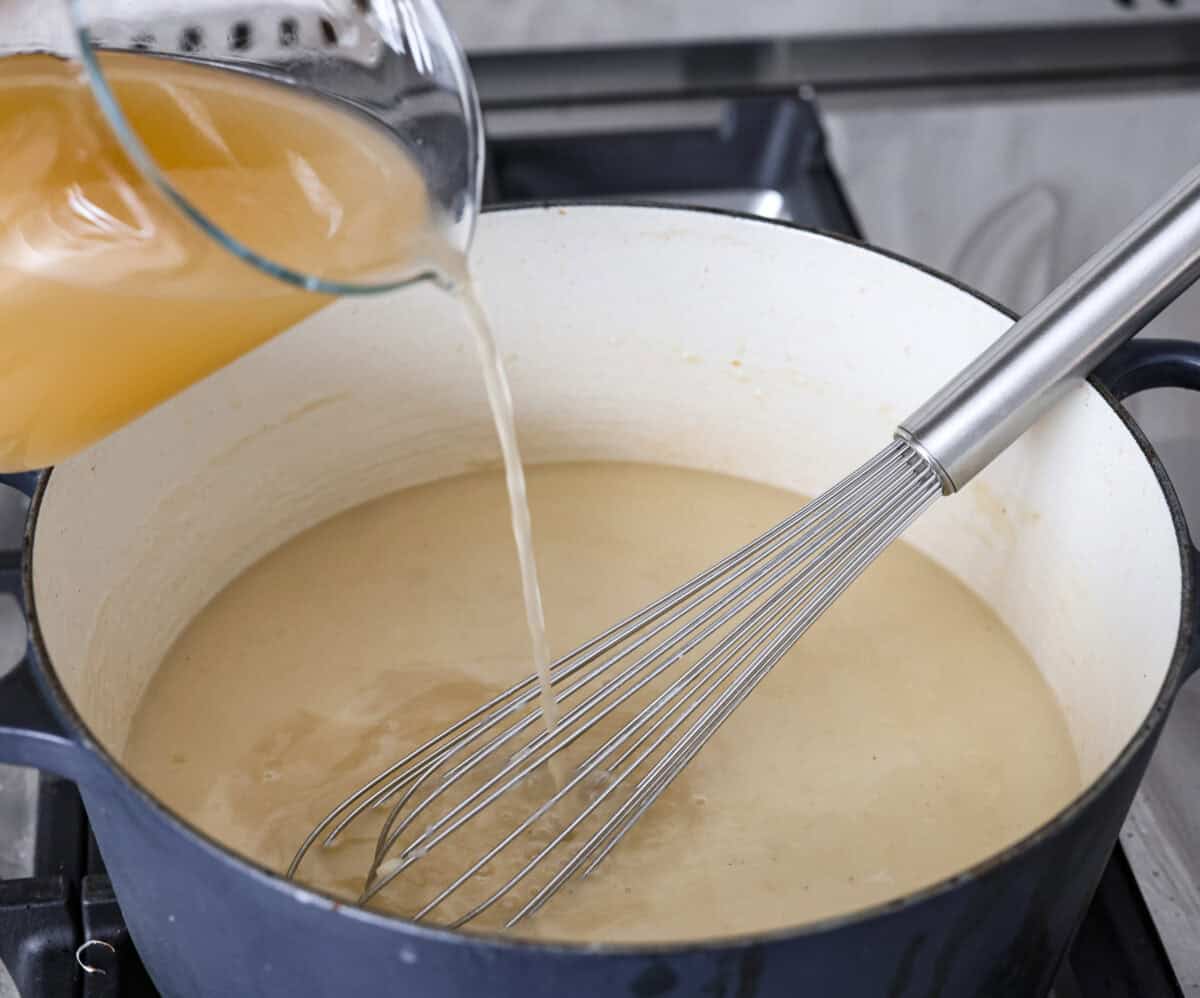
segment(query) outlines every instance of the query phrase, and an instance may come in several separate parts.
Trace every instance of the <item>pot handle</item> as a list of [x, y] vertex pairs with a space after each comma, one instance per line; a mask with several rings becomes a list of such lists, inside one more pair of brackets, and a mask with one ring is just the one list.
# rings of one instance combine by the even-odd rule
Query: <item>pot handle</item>
[[[1095, 370], [1094, 377], [1120, 401], [1142, 391], [1158, 388], [1184, 388], [1200, 392], [1200, 343], [1175, 339], [1142, 338], [1129, 341], [1116, 351]], [[1190, 675], [1200, 670], [1200, 552], [1193, 541], [1191, 546], [1192, 590], [1193, 594], [1191, 654], [1185, 666], [1185, 674]]]
[[[79, 750], [51, 709], [34, 676], [31, 648], [28, 641], [23, 659], [0, 679], [0, 761], [48, 770], [73, 779], [76, 774]], [[21, 573], [21, 551], [0, 551], [0, 593], [13, 597], [24, 613], [24, 598]], [[31, 497], [38, 478], [37, 473], [0, 474], [0, 485], [13, 488]]]

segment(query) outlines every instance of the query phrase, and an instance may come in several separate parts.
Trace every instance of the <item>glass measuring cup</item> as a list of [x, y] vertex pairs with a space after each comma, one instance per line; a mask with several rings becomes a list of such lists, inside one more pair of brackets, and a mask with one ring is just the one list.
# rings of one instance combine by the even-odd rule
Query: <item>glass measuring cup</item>
[[467, 248], [479, 206], [483, 133], [474, 88], [461, 52], [433, 0], [289, 0], [261, 5], [227, 0], [0, 0], [0, 144], [12, 152], [0, 165], [0, 471], [40, 467], [73, 453], [322, 306], [334, 295], [379, 292], [444, 273]]

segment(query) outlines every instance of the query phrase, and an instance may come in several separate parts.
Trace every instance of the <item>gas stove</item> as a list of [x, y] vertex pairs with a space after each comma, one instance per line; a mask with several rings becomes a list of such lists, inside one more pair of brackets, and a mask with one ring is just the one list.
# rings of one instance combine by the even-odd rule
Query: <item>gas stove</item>
[[[549, 199], [603, 199], [671, 202], [745, 211], [859, 238], [864, 234], [829, 157], [817, 107], [810, 97], [793, 92], [740, 98], [594, 101], [574, 105], [494, 108], [487, 115], [490, 142], [484, 199], [491, 204]], [[0, 998], [140, 997], [157, 994], [131, 942], [76, 790], [68, 781], [0, 767], [0, 965]], [[1172, 848], [1148, 824], [1150, 811], [1143, 806], [1115, 851], [1055, 987], [1054, 998], [1171, 998], [1185, 994], [1131, 860], [1146, 867], [1148, 852]], [[20, 620], [0, 605], [0, 672], [21, 646]], [[21, 511], [11, 495], [0, 496], [0, 548], [18, 537]]]

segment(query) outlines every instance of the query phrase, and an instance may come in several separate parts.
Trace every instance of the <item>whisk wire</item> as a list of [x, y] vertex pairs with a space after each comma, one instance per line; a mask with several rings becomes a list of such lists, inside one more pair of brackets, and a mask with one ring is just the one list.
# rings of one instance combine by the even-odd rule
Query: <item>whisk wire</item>
[[[538, 698], [537, 677], [531, 676], [488, 701], [454, 725], [417, 748], [340, 803], [318, 825], [302, 845], [289, 870], [288, 876], [293, 875], [304, 855], [326, 829], [348, 808], [323, 843], [331, 846], [345, 828], [364, 811], [379, 806], [405, 786], [441, 764], [484, 732]], [[787, 532], [819, 511], [823, 504], [817, 499], [783, 522], [710, 568], [557, 661], [552, 666], [553, 683], [557, 683], [575, 673], [683, 600], [687, 599], [734, 566], [757, 554], [750, 568], [785, 541]], [[601, 668], [605, 670], [621, 658], [626, 657], [692, 609], [686, 605]], [[430, 749], [473, 722], [478, 722], [432, 758], [422, 762], [413, 770], [394, 777], [395, 773]], [[512, 734], [516, 735], [542, 717], [539, 707], [526, 717]], [[594, 677], [593, 672], [559, 695], [564, 700]], [[523, 694], [480, 722], [476, 720], [517, 693]], [[878, 456], [863, 469], [873, 469], [879, 463]], [[368, 793], [385, 781], [386, 785], [372, 793]], [[364, 794], [363, 799], [353, 807], [354, 801]], [[765, 553], [759, 550], [770, 543]]]
[[[368, 903], [410, 868], [550, 762], [644, 692], [644, 704], [584, 756], [554, 790], [417, 909], [414, 918], [422, 921], [474, 880], [481, 870], [573, 797], [588, 789], [589, 797], [506, 881], [449, 923], [460, 927], [510, 896], [594, 817], [599, 822], [506, 921], [511, 927], [536, 912], [574, 876], [588, 877], [672, 783], [727, 719], [820, 615], [941, 492], [940, 479], [911, 446], [898, 439], [837, 485], [737, 551], [556, 661], [551, 670], [554, 701], [569, 707], [550, 730], [534, 728], [542, 719], [536, 676], [516, 683], [409, 753], [340, 802], [304, 840], [288, 871], [293, 876], [311, 847], [323, 837], [327, 846], [366, 811], [389, 804], [359, 902]], [[442, 802], [446, 807], [413, 837], [408, 834], [420, 817]], [[610, 813], [598, 814], [607, 803], [615, 804]], [[598, 790], [588, 784], [601, 776]]]
[[[633, 794], [535, 896], [508, 921], [507, 927], [511, 927], [538, 910], [562, 887], [572, 874], [594, 854], [583, 872], [584, 877], [591, 873], [666, 789], [734, 710], [825, 609], [892, 539], [891, 531], [881, 527], [876, 533], [881, 536], [839, 573], [837, 580], [820, 602], [805, 613], [755, 659], [751, 666], [704, 713], [688, 731], [639, 783]], [[715, 692], [739, 662], [735, 662], [732, 668], [710, 685], [707, 692], [658, 740], [659, 745]], [[904, 512], [909, 523], [934, 497], [910, 502]], [[781, 617], [805, 598], [810, 586], [782, 608]], [[631, 771], [654, 751], [657, 745], [643, 753]]]
[[[562, 718], [554, 730], [539, 734], [493, 777], [428, 828], [399, 856], [402, 862], [417, 851], [427, 852], [505, 793], [514, 788], [545, 761], [572, 744], [657, 677], [713, 635], [813, 552], [828, 543], [818, 528], [828, 529], [828, 524], [816, 524], [766, 549], [767, 555], [786, 543], [784, 551], [769, 562], [764, 570], [709, 607], [667, 641], [604, 684]], [[480, 764], [505, 741], [515, 736], [530, 723], [528, 718], [516, 728], [481, 749], [447, 773], [440, 784], [413, 809], [399, 826], [392, 828], [394, 819], [417, 785], [413, 786], [387, 817], [376, 853], [376, 860], [367, 876], [369, 886], [379, 861], [406, 830], [449, 786]], [[490, 793], [523, 760], [571, 728], [572, 724], [619, 687], [681, 641], [683, 646], [614, 699], [609, 699], [604, 708], [558, 744]], [[842, 523], [849, 515], [847, 508], [861, 489], [853, 487], [840, 502], [831, 504], [835, 523]], [[901, 484], [906, 471], [894, 468], [882, 483], [887, 486]], [[815, 561], [790, 584], [792, 588], [807, 579], [816, 568]], [[705, 623], [736, 601], [730, 613], [712, 623]], [[849, 541], [845, 536], [832, 545], [830, 554]], [[390, 871], [389, 881], [406, 867], [401, 864]], [[878, 474], [867, 475], [864, 485], [875, 484]], [[578, 683], [560, 697], [565, 699], [583, 684]], [[622, 656], [618, 656], [601, 667], [604, 672]], [[873, 515], [881, 510], [869, 506], [866, 514]], [[686, 615], [685, 611], [668, 618], [672, 621]], [[368, 888], [368, 897], [379, 891]], [[651, 634], [662, 633], [660, 625]], [[706, 659], [693, 668], [703, 667]]]
[[[302, 843], [287, 871], [287, 877], [294, 877], [301, 862], [318, 839], [325, 835], [323, 845], [331, 846], [348, 825], [366, 811], [380, 805], [436, 762], [426, 761], [410, 773], [394, 775], [437, 746], [458, 734], [450, 749], [470, 742], [482, 731], [488, 729], [539, 697], [537, 675], [530, 675], [476, 708], [453, 725], [423, 743], [337, 804], [314, 828]], [[553, 682], [557, 683], [580, 670], [648, 623], [755, 554], [763, 547], [818, 514], [833, 501], [836, 490], [831, 490], [807, 504], [787, 519], [691, 579], [567, 654], [552, 665]], [[846, 480], [862, 480], [890, 462], [892, 447], [873, 457]], [[540, 708], [530, 717], [530, 721], [541, 718]], [[480, 721], [496, 707], [503, 708]]]
[[[615, 676], [560, 719], [554, 731], [539, 734], [513, 757], [509, 764], [461, 805], [456, 813], [479, 798], [513, 770], [516, 764], [540, 749], [617, 688], [648, 667], [655, 660], [683, 641], [683, 646], [638, 681], [553, 752], [541, 757], [501, 788], [504, 793], [545, 760], [573, 742], [722, 627], [729, 617], [694, 631], [737, 600], [730, 616], [740, 612], [781, 576], [824, 543], [817, 530], [828, 525], [819, 522], [773, 540], [748, 565], [752, 569], [781, 547], [785, 550], [772, 559], [760, 573], [738, 587], [704, 611], [668, 640]], [[417, 805], [400, 825], [392, 828], [397, 816], [419, 786], [443, 762], [471, 740], [466, 737], [431, 762], [388, 815], [380, 834], [375, 860], [367, 878], [369, 884], [381, 859], [402, 834], [452, 783], [474, 769], [542, 716], [538, 707], [519, 724], [479, 749], [444, 776], [440, 784]], [[746, 573], [745, 569], [683, 607], [630, 646], [575, 683], [555, 698], [561, 702], [667, 628]], [[838, 503], [827, 503], [839, 523], [847, 518], [846, 506], [868, 487], [897, 484], [906, 472], [893, 468], [886, 476], [874, 468]], [[432, 837], [455, 814], [448, 814], [428, 829], [408, 850], [433, 847]], [[494, 800], [495, 796], [486, 798], [484, 806]], [[466, 820], [479, 810], [473, 810]]]

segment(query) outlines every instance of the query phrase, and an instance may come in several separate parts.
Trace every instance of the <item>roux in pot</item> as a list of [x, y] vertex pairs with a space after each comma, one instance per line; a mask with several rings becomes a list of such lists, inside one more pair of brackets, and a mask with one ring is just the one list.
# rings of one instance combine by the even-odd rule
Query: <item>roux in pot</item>
[[[984, 859], [1049, 819], [1081, 789], [1080, 771], [1061, 711], [1034, 663], [991, 610], [957, 579], [909, 546], [899, 543], [886, 552], [789, 653], [590, 879], [561, 893], [518, 932], [545, 939], [602, 941], [670, 941], [740, 934], [804, 923], [901, 896]], [[529, 673], [528, 644], [501, 473], [488, 470], [405, 490], [340, 515], [292, 540], [234, 581], [199, 614], [171, 649], [138, 709], [124, 758], [133, 773], [177, 812], [235, 850], [282, 871], [308, 831], [341, 797], [492, 694]], [[595, 463], [535, 466], [527, 472], [551, 646], [560, 654], [677, 584], [795, 510], [803, 500], [790, 492], [711, 473], [648, 465]], [[379, 818], [370, 817], [333, 850], [312, 852], [300, 879], [353, 900], [369, 863]], [[380, 896], [377, 906], [403, 913], [461, 872], [468, 859], [450, 838]], [[486, 874], [497, 885], [507, 872], [502, 856]], [[497, 909], [473, 927], [501, 925]]]

